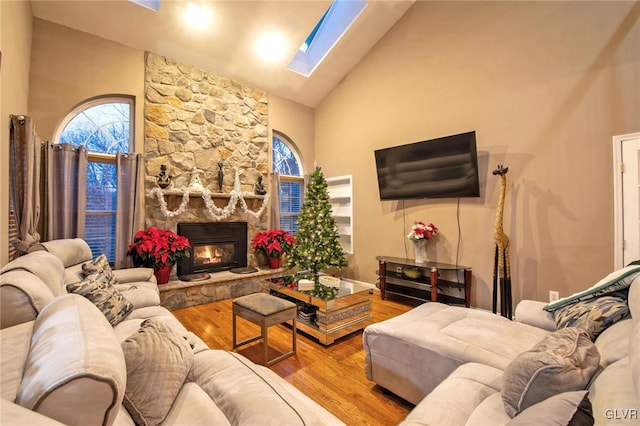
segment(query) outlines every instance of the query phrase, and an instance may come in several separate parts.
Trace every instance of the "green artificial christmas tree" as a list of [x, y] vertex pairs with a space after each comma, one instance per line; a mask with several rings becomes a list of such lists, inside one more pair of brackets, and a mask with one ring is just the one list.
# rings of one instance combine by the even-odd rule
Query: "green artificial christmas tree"
[[325, 299], [333, 298], [338, 293], [336, 289], [319, 284], [319, 272], [331, 267], [343, 267], [348, 265], [343, 249], [339, 242], [339, 236], [337, 226], [333, 216], [326, 181], [320, 168], [318, 166], [310, 175], [302, 207], [298, 219], [298, 228], [295, 234], [297, 242], [293, 249], [289, 259], [291, 266], [296, 266], [309, 272], [316, 284], [313, 295]]

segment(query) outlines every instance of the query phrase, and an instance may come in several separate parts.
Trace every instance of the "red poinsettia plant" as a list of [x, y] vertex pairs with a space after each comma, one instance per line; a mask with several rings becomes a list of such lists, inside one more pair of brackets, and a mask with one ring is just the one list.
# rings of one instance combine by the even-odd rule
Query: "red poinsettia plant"
[[417, 241], [423, 239], [429, 240], [435, 236], [438, 232], [438, 228], [434, 224], [430, 223], [426, 224], [422, 221], [418, 221], [413, 224], [411, 231], [407, 236], [410, 240]]
[[132, 256], [135, 263], [143, 266], [152, 268], [158, 265], [171, 264], [175, 264], [179, 259], [190, 256], [190, 252], [191, 244], [187, 238], [176, 234], [171, 231], [151, 227], [145, 230], [141, 230], [136, 233], [133, 243], [129, 245], [127, 254]]
[[286, 231], [282, 230], [271, 229], [271, 230], [260, 232], [252, 239], [252, 247], [256, 252], [261, 251], [271, 258], [278, 258], [282, 256], [282, 254], [287, 253], [291, 250], [296, 243], [295, 237]]

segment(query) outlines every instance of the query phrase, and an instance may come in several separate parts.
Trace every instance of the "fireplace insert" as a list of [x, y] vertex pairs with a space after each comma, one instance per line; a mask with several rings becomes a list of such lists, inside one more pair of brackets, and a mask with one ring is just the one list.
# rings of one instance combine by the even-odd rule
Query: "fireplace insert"
[[178, 264], [177, 272], [179, 277], [202, 273], [222, 271], [247, 266], [248, 234], [246, 222], [213, 222], [209, 223], [177, 223], [177, 233], [188, 238], [191, 244], [191, 256], [180, 260]]

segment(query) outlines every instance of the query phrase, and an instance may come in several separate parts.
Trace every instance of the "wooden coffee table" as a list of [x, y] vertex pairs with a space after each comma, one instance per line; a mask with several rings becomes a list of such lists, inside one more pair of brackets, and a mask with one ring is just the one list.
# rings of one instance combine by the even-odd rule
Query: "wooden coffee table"
[[274, 278], [266, 281], [271, 292], [293, 301], [302, 302], [315, 308], [315, 321], [309, 321], [299, 316], [296, 325], [297, 329], [314, 337], [322, 344], [330, 346], [336, 339], [362, 329], [371, 323], [371, 301], [373, 290], [373, 286], [343, 278], [340, 282], [340, 287], [336, 298], [331, 300], [325, 300], [312, 296], [307, 292], [298, 291], [297, 288], [289, 288], [281, 284], [276, 283]]

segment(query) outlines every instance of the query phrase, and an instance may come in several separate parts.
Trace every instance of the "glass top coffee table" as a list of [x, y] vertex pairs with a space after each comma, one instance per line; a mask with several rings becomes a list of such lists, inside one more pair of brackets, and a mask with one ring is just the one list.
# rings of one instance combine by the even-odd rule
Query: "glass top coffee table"
[[363, 283], [342, 278], [335, 298], [327, 300], [312, 295], [311, 291], [299, 291], [297, 286], [290, 276], [269, 278], [265, 280], [269, 287], [271, 294], [293, 301], [298, 305], [297, 329], [314, 337], [325, 345], [331, 344], [338, 338], [362, 329], [371, 322], [371, 300], [374, 286]]

